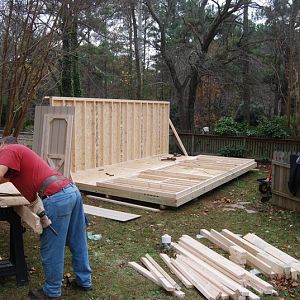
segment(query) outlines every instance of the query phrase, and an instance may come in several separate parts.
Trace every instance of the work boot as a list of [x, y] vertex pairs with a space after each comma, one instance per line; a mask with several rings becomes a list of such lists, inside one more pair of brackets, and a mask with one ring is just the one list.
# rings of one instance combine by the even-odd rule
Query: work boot
[[44, 293], [43, 289], [42, 288], [40, 289], [30, 289], [28, 293], [29, 298], [32, 299], [48, 299], [61, 300], [61, 297], [50, 297]]
[[92, 287], [84, 287], [78, 284], [76, 280], [77, 279], [74, 279], [70, 281], [69, 287], [73, 289], [78, 290], [84, 291], [86, 292], [92, 290]]

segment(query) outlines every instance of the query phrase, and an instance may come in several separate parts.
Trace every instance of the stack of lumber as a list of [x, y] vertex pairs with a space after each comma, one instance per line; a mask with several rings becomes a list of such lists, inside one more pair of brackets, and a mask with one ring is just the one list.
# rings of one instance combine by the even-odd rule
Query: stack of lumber
[[[183, 235], [177, 243], [171, 243], [177, 253], [176, 258], [171, 258], [165, 254], [159, 254], [162, 259], [169, 268], [173, 274], [177, 276], [178, 278], [186, 288], [195, 288], [207, 299], [213, 300], [218, 299], [259, 300], [260, 297], [247, 288], [249, 287], [261, 295], [272, 295], [276, 293], [272, 285], [246, 270], [240, 266], [214, 251], [203, 244], [187, 235]], [[128, 263], [139, 272], [162, 287], [163, 285], [158, 274], [154, 277], [154, 272], [145, 262], [143, 257], [142, 262], [149, 268], [151, 277], [149, 277], [149, 271], [144, 269], [141, 271], [140, 266], [133, 262]], [[246, 254], [238, 247], [232, 247], [232, 257], [237, 253], [242, 256]], [[175, 285], [172, 287], [176, 290]]]
[[162, 287], [167, 291], [171, 293], [176, 297], [180, 299], [184, 299], [185, 295], [185, 293], [181, 291], [181, 288], [167, 272], [148, 254], [146, 254], [146, 256], [141, 258], [141, 260], [145, 266], [145, 267], [142, 266], [135, 262], [129, 262], [128, 264], [138, 272], [153, 282]]
[[196, 289], [208, 299], [259, 299], [259, 297], [245, 287], [250, 287], [260, 294], [266, 294], [270, 295], [276, 293], [272, 285], [244, 269], [235, 263], [207, 247], [203, 244], [187, 235], [183, 235], [179, 240], [178, 243], [174, 243], [173, 246], [177, 251], [177, 255], [176, 259], [171, 259], [171, 263], [194, 285]]
[[224, 228], [220, 233], [212, 229], [210, 232], [204, 229], [199, 232], [209, 240], [230, 254], [229, 259], [243, 267], [246, 265], [257, 269], [266, 276], [270, 278], [283, 278], [297, 280], [297, 275], [300, 271], [300, 262], [296, 259], [288, 255], [282, 251], [269, 244], [251, 232], [242, 237], [235, 234]]

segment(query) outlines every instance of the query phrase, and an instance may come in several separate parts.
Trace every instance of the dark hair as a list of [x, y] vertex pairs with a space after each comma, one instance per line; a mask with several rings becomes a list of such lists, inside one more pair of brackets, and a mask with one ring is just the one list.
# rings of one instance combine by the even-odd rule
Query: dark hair
[[18, 144], [17, 138], [13, 136], [6, 136], [4, 137], [3, 137], [0, 139], [0, 143], [9, 144]]

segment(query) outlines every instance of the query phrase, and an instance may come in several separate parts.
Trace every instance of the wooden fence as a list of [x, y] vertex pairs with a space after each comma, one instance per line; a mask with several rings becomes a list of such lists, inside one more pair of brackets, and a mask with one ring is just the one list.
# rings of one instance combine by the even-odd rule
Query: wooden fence
[[[275, 152], [273, 157], [272, 164], [272, 204], [287, 209], [293, 210], [300, 211], [300, 198], [293, 196], [290, 192], [288, 188], [288, 184], [290, 169], [290, 165], [289, 161], [291, 153], [286, 152], [282, 152], [278, 151], [280, 152]], [[300, 153], [297, 154], [300, 155]]]
[[[223, 147], [240, 148], [245, 148], [245, 156], [257, 159], [266, 159], [271, 160], [273, 156], [274, 151], [284, 151], [294, 153], [300, 151], [300, 140], [293, 140], [291, 139], [287, 140], [273, 139], [267, 138], [245, 137], [209, 135], [193, 133], [178, 133], [189, 155], [206, 154], [213, 154], [218, 155]], [[170, 153], [178, 152], [180, 151], [177, 146], [175, 138], [172, 134], [170, 137]]]

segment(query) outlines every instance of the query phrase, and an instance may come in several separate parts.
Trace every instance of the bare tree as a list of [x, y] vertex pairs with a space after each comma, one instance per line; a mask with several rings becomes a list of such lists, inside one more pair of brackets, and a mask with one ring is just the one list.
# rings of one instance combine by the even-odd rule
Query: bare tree
[[19, 1], [9, 0], [2, 8], [1, 20], [3, 29], [1, 45], [0, 86], [0, 116], [2, 115], [4, 106], [6, 106], [6, 116], [5, 121], [4, 136], [12, 134], [17, 137], [22, 127], [28, 107], [35, 98], [36, 93], [39, 83], [49, 75], [47, 66], [49, 62], [50, 54], [57, 44], [56, 34], [57, 30], [57, 15], [53, 14], [54, 9], [57, 10], [58, 4], [54, 1], [41, 0]]
[[[183, 129], [192, 129], [194, 121], [194, 108], [196, 97], [197, 89], [203, 77], [209, 75], [209, 66], [212, 63], [209, 57], [209, 52], [211, 44], [216, 44], [217, 37], [221, 32], [221, 26], [228, 21], [232, 22], [237, 12], [241, 9], [247, 0], [227, 0], [220, 5], [221, 1], [214, 1], [217, 11], [211, 14], [211, 9], [208, 9], [208, 0], [196, 2], [174, 1], [154, 1], [146, 0], [146, 4], [152, 17], [157, 23], [159, 34], [160, 35], [158, 48], [170, 72], [177, 95], [177, 104], [180, 122], [179, 126]], [[171, 30], [176, 18], [180, 20], [181, 40], [181, 44], [177, 43], [175, 48], [172, 45]], [[179, 14], [177, 9], [181, 9]]]

